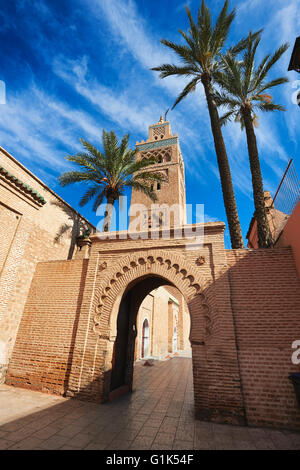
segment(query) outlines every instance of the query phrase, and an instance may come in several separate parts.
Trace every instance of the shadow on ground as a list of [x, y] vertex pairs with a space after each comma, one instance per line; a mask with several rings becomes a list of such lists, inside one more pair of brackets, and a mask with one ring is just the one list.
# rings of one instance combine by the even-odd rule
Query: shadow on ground
[[153, 367], [144, 367], [142, 362], [135, 365], [133, 393], [125, 395], [112, 402], [101, 404], [86, 402], [76, 399], [65, 398], [2, 385], [0, 389], [1, 406], [0, 411], [0, 449], [38, 449], [42, 450], [71, 449], [101, 450], [106, 449], [116, 450], [131, 449], [175, 450], [212, 449], [300, 449], [300, 433], [258, 428], [251, 428], [195, 421], [193, 410], [192, 359], [177, 357], [166, 361], [155, 361]]

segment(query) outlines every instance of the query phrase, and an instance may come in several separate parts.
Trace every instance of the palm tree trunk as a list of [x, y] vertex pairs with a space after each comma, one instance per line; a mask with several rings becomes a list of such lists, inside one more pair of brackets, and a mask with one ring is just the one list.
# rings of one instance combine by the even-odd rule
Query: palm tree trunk
[[252, 180], [253, 194], [255, 209], [255, 217], [257, 222], [258, 240], [258, 244], [259, 248], [266, 248], [272, 246], [272, 239], [267, 218], [264, 197], [263, 183], [260, 165], [256, 138], [254, 130], [252, 117], [250, 108], [245, 106], [241, 110], [243, 115], [247, 138], [247, 142]]
[[110, 229], [111, 222], [114, 204], [115, 202], [115, 198], [111, 196], [110, 195], [107, 199], [107, 203], [105, 213], [105, 218], [103, 224], [103, 230], [104, 232], [108, 232]]
[[213, 97], [213, 92], [210, 81], [210, 77], [206, 75], [203, 75], [201, 80], [204, 87], [210, 118], [215, 148], [219, 170], [224, 203], [227, 218], [231, 241], [231, 245], [233, 249], [239, 249], [244, 248], [243, 240], [234, 192], [229, 164], [225, 146], [221, 129], [217, 107]]

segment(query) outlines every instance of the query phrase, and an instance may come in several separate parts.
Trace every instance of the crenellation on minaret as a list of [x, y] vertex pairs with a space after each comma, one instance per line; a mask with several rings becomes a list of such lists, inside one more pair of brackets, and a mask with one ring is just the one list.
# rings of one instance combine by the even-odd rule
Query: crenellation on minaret
[[146, 141], [142, 140], [141, 142], [136, 141], [136, 146], [137, 146], [153, 142], [159, 142], [159, 141], [173, 138], [178, 137], [176, 132], [173, 137], [172, 133], [170, 123], [169, 121], [164, 121], [160, 120], [159, 122], [150, 126], [149, 127], [148, 139]]

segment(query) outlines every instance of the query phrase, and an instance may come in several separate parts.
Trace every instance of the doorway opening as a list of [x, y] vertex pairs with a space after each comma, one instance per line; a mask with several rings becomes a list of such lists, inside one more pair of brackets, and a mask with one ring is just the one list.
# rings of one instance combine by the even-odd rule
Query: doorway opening
[[135, 365], [139, 365], [149, 361], [155, 365], [159, 361], [171, 360], [174, 356], [179, 357], [191, 358], [191, 348], [189, 340], [190, 326], [190, 317], [188, 307], [182, 293], [168, 281], [160, 277], [151, 275], [135, 281], [128, 286], [121, 300], [117, 320], [117, 333], [114, 345], [110, 385], [110, 398], [114, 397], [119, 395], [118, 390], [122, 393], [132, 391], [133, 387], [133, 378]]

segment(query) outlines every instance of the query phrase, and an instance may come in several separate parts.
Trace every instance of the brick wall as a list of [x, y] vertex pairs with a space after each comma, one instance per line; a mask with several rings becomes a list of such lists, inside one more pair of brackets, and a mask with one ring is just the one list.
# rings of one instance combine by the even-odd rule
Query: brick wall
[[[8, 363], [10, 359], [22, 313], [24, 308], [36, 264], [41, 261], [71, 259], [74, 252], [76, 237], [80, 228], [93, 228], [87, 221], [63, 201], [40, 180], [4, 150], [0, 146], [0, 197], [0, 234], [1, 238], [0, 257], [0, 383], [4, 381]], [[46, 201], [45, 205], [27, 189], [21, 183], [28, 185]], [[9, 172], [10, 178], [3, 170]]]
[[[287, 248], [260, 250], [227, 250], [226, 255], [228, 266], [224, 262], [224, 253], [216, 240], [204, 265], [198, 266], [195, 262], [200, 252], [190, 250], [179, 256], [177, 240], [170, 240], [168, 249], [157, 249], [155, 240], [151, 251], [150, 240], [105, 242], [107, 249], [103, 250], [103, 244], [92, 237], [92, 247], [90, 260], [80, 260], [42, 263], [38, 264], [23, 316], [8, 373], [7, 383], [99, 401], [106, 399], [108, 395], [119, 302], [126, 288], [131, 284], [138, 307], [147, 294], [167, 281], [178, 288], [187, 300], [191, 315], [191, 332], [196, 416], [201, 419], [232, 423], [300, 429], [300, 417], [293, 388], [287, 377], [291, 371], [299, 371], [299, 367], [291, 364], [292, 342], [299, 337], [300, 294], [299, 283], [291, 250]], [[129, 251], [132, 246], [140, 246], [140, 250]], [[152, 256], [153, 264], [149, 265], [145, 261]], [[130, 390], [130, 372], [128, 368], [128, 385]], [[150, 244], [145, 252], [144, 243]], [[201, 284], [202, 289], [195, 293]]]
[[298, 275], [300, 280], [300, 200], [297, 205], [293, 211], [276, 242], [276, 247], [281, 247], [290, 246], [292, 249]]
[[60, 394], [64, 394], [68, 381], [68, 376], [71, 366], [83, 291], [88, 261], [83, 260], [38, 263], [18, 332], [15, 346], [6, 377], [6, 383], [31, 389]]
[[238, 349], [242, 383], [248, 424], [255, 425], [300, 428], [300, 411], [297, 405], [293, 387], [287, 376], [292, 372], [300, 372], [300, 367], [292, 364], [291, 359], [292, 351], [291, 346], [293, 341], [300, 338], [300, 284], [298, 280], [291, 248], [274, 249], [246, 251], [227, 251], [228, 264], [232, 266], [229, 272], [230, 276], [232, 305], [236, 328]]

